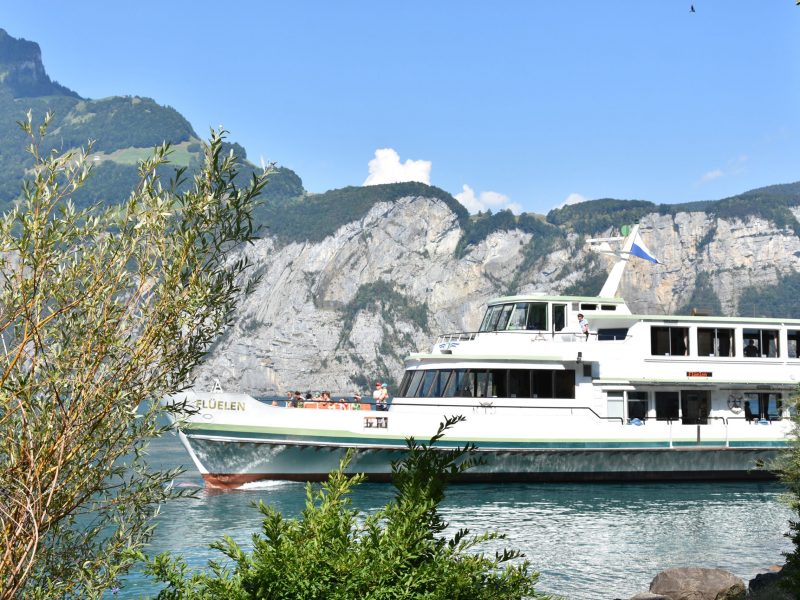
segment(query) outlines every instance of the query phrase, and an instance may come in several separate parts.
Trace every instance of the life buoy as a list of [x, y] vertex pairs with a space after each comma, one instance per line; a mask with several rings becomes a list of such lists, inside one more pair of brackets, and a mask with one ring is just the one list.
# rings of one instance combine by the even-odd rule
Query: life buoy
[[729, 396], [728, 401], [728, 406], [731, 411], [736, 414], [740, 413], [743, 407], [742, 403], [743, 397], [740, 395], [731, 393]]

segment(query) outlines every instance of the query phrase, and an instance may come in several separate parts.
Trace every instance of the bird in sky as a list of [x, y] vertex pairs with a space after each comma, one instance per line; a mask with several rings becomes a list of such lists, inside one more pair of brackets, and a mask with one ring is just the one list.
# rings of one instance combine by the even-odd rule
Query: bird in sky
[[[693, 4], [691, 5], [690, 6], [690, 12], [694, 13], [696, 12]], [[800, 0], [798, 0], [798, 3], [800, 3]]]

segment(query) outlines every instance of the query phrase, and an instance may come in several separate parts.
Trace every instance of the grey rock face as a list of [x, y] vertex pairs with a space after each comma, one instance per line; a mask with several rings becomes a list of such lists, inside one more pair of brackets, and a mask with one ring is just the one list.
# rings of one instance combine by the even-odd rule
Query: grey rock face
[[[202, 389], [218, 377], [224, 388], [262, 396], [291, 389], [349, 392], [368, 388], [374, 380], [400, 381], [403, 359], [411, 352], [429, 350], [437, 334], [477, 330], [488, 300], [510, 293], [559, 293], [584, 279], [589, 258], [609, 269], [612, 262], [579, 245], [582, 239], [570, 234], [532, 263], [524, 261], [526, 248], [533, 236], [518, 230], [496, 232], [470, 248], [461, 259], [453, 254], [462, 234], [455, 214], [439, 199], [411, 197], [375, 205], [362, 219], [346, 224], [319, 243], [297, 242], [278, 248], [272, 239], [263, 239], [244, 250], [255, 265], [251, 274], [261, 276], [255, 291], [240, 304], [231, 327], [210, 351], [208, 361], [197, 375], [197, 386]], [[641, 220], [643, 240], [664, 264], [631, 259], [618, 292], [636, 313], [667, 314], [688, 301], [699, 273], [707, 273], [727, 315], [737, 311], [739, 293], [744, 286], [774, 284], [780, 276], [800, 269], [800, 238], [761, 219], [728, 222], [700, 213], [681, 213], [675, 216], [652, 214]]]

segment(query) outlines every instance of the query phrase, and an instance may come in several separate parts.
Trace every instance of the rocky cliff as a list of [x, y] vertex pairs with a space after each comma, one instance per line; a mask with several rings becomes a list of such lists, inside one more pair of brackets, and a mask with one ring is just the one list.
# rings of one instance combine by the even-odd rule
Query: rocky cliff
[[22, 39], [13, 38], [4, 29], [0, 28], [0, 82], [13, 93], [14, 97], [46, 96], [46, 95], [79, 97], [75, 92], [51, 80], [47, 74], [43, 65], [40, 47], [37, 43]]
[[[518, 293], [572, 291], [609, 268], [611, 261], [589, 251], [579, 236], [567, 233], [534, 261], [526, 260], [526, 248], [534, 242], [532, 234], [516, 230], [494, 232], [457, 258], [456, 247], [463, 232], [456, 216], [442, 200], [410, 196], [396, 201], [377, 203], [366, 215], [345, 225], [321, 241], [279, 245], [268, 237], [245, 250], [254, 264], [253, 276], [261, 277], [254, 293], [242, 302], [233, 324], [211, 351], [206, 365], [198, 374], [197, 386], [204, 387], [217, 377], [226, 389], [266, 395], [288, 389], [349, 391], [369, 389], [371, 380], [399, 381], [403, 359], [409, 352], [428, 349], [438, 333], [476, 330], [488, 299], [508, 293], [513, 280]], [[752, 308], [737, 306], [742, 287], [772, 285], [800, 268], [800, 239], [791, 228], [782, 228], [760, 217], [726, 220], [701, 212], [679, 212], [673, 215], [648, 214], [640, 220], [645, 241], [664, 263], [659, 265], [634, 259], [630, 262], [619, 291], [635, 313], [668, 313], [689, 302], [699, 275], [704, 274], [719, 299], [723, 314], [751, 314]]]

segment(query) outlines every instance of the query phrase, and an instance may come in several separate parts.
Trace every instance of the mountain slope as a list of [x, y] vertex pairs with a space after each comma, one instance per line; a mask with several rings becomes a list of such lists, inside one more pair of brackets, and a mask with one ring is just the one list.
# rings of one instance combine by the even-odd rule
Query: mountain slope
[[[4, 140], [0, 148], [0, 212], [5, 211], [19, 195], [22, 178], [33, 161], [26, 151], [28, 141], [17, 124], [30, 109], [36, 123], [41, 122], [47, 112], [52, 112], [53, 118], [41, 150], [78, 148], [93, 140], [94, 175], [75, 198], [79, 205], [118, 202], [126, 197], [138, 179], [137, 162], [150, 154], [153, 147], [167, 141], [173, 145], [172, 162], [177, 166], [189, 167], [190, 173], [202, 160], [200, 140], [189, 122], [174, 108], [160, 105], [153, 99], [135, 96], [113, 97], [95, 100], [81, 98], [77, 93], [51, 80], [45, 71], [38, 43], [11, 37], [5, 30], [0, 29], [0, 139]], [[288, 169], [282, 168], [275, 172], [265, 191], [266, 197], [282, 201], [305, 194], [300, 178]], [[242, 163], [241, 177], [246, 178], [256, 167], [247, 161], [244, 149], [239, 144], [229, 144]], [[162, 176], [169, 179], [174, 169], [162, 169]]]

